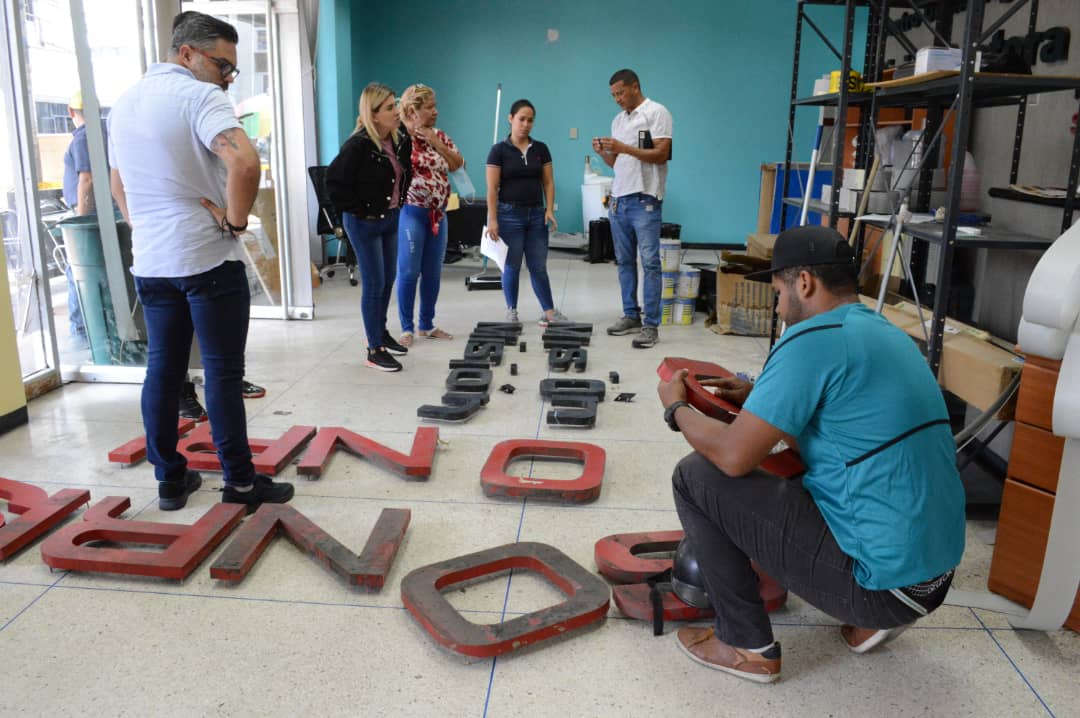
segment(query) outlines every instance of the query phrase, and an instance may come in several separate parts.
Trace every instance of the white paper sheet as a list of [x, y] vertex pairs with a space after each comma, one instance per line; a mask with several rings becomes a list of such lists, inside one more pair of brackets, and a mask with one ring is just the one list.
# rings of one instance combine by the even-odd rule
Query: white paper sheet
[[486, 224], [482, 229], [480, 244], [480, 250], [482, 255], [495, 261], [500, 271], [503, 272], [508, 252], [508, 247], [505, 242], [492, 240], [489, 236]]

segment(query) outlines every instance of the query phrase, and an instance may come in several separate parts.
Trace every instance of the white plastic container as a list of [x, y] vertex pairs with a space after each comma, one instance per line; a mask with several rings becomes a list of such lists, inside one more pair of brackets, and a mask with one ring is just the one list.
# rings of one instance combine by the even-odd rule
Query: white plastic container
[[611, 193], [612, 178], [599, 175], [594, 175], [596, 181], [587, 184], [583, 184], [581, 188], [582, 198], [583, 226], [587, 236], [590, 221], [603, 218], [607, 218], [608, 214], [603, 201]]
[[675, 299], [661, 299], [661, 325], [672, 325], [674, 305], [676, 301]]
[[678, 298], [674, 300], [672, 315], [672, 325], [688, 325], [692, 324], [696, 300], [691, 298]]
[[679, 276], [678, 272], [669, 272], [665, 271], [661, 273], [662, 283], [662, 288], [661, 299], [673, 299], [676, 295], [676, 286]]
[[692, 299], [697, 297], [700, 289], [701, 275], [700, 270], [689, 265], [681, 265], [675, 289], [675, 297], [685, 299]]
[[662, 272], [678, 272], [681, 261], [681, 241], [677, 239], [660, 238], [660, 250], [661, 268]]

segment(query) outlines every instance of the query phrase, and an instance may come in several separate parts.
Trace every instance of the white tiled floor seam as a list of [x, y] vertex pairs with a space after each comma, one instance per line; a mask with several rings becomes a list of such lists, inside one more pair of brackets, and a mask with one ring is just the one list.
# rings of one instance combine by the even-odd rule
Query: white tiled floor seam
[[1055, 714], [1050, 708], [1035, 687], [994, 635], [994, 630], [987, 627], [982, 620], [974, 610], [969, 609], [972, 615], [975, 619], [985, 631], [1031, 692], [1050, 716], [1055, 716]]

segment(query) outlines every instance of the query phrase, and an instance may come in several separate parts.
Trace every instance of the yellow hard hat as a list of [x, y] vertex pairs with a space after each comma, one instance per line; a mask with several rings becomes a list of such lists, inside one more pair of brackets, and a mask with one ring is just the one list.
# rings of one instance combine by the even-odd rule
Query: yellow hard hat
[[69, 107], [74, 110], [83, 111], [83, 100], [81, 90], [76, 90], [71, 96], [69, 103]]

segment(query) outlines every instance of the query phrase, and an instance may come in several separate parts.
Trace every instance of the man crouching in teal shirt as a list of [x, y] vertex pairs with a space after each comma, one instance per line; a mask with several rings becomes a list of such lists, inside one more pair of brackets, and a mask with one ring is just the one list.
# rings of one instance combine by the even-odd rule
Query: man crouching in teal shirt
[[[775, 345], [755, 385], [737, 379], [713, 380], [717, 395], [743, 407], [731, 425], [705, 416], [686, 404], [685, 369], [657, 389], [671, 427], [680, 431], [695, 451], [679, 463], [672, 478], [676, 508], [716, 615], [714, 628], [684, 627], [676, 634], [680, 647], [698, 663], [761, 683], [779, 679], [782, 655], [760, 596], [751, 558], [793, 593], [843, 623], [841, 638], [858, 654], [883, 643], [941, 605], [964, 549], [965, 505], [946, 408], [938, 384], [911, 338], [857, 300], [854, 254], [845, 240], [831, 228], [807, 226], [784, 231], [777, 240], [770, 269], [753, 278], [771, 282], [778, 294], [778, 314], [789, 328]], [[798, 450], [807, 469], [801, 479], [783, 480], [755, 468], [781, 439]]]

